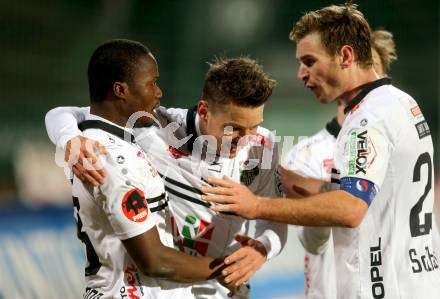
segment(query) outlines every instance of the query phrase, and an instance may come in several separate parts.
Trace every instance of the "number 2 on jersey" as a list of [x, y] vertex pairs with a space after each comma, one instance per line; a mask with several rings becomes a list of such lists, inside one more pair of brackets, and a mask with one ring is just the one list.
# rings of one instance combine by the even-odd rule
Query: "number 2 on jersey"
[[420, 224], [420, 218], [419, 216], [422, 210], [423, 204], [424, 201], [432, 187], [432, 161], [428, 151], [420, 155], [417, 160], [414, 168], [413, 177], [413, 182], [419, 182], [421, 179], [421, 169], [424, 164], [427, 164], [428, 168], [428, 177], [424, 192], [415, 205], [411, 208], [410, 215], [410, 228], [411, 236], [415, 237], [424, 235], [429, 234], [432, 228], [432, 213], [424, 213], [424, 224]]
[[99, 270], [102, 264], [100, 263], [99, 258], [94, 249], [89, 237], [88, 237], [87, 233], [82, 231], [82, 227], [83, 225], [81, 219], [79, 215], [79, 211], [80, 207], [78, 198], [73, 196], [73, 204], [75, 208], [76, 206], [77, 212], [77, 236], [86, 247], [86, 253], [88, 265], [85, 269], [85, 276], [95, 275]]

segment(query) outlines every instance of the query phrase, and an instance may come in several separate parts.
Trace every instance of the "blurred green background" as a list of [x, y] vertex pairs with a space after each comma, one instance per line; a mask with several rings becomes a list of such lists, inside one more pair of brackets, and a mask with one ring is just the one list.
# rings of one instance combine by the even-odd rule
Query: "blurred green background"
[[[149, 47], [158, 60], [160, 71], [159, 83], [164, 93], [162, 104], [166, 106], [190, 107], [199, 99], [207, 63], [217, 55], [233, 56], [248, 55], [259, 60], [267, 72], [280, 83], [266, 107], [264, 126], [277, 130], [278, 135], [304, 136], [312, 134], [324, 126], [336, 110], [335, 105], [321, 106], [296, 78], [295, 47], [288, 37], [293, 24], [303, 12], [333, 3], [329, 1], [272, 1], [268, 0], [178, 1], [112, 1], [60, 0], [56, 1], [2, 1], [0, 12], [0, 26], [2, 34], [0, 45], [0, 93], [1, 97], [0, 122], [0, 202], [9, 202], [21, 198], [44, 203], [47, 197], [63, 197], [54, 186], [65, 181], [61, 170], [54, 170], [53, 156], [54, 150], [50, 145], [44, 129], [44, 115], [51, 108], [62, 105], [88, 105], [88, 94], [86, 70], [90, 55], [99, 44], [111, 38], [126, 38], [140, 41]], [[410, 93], [419, 103], [430, 125], [435, 144], [438, 145], [439, 47], [439, 1], [379, 0], [357, 1], [373, 28], [383, 27], [394, 33], [399, 60], [392, 65], [391, 72], [395, 85]]]

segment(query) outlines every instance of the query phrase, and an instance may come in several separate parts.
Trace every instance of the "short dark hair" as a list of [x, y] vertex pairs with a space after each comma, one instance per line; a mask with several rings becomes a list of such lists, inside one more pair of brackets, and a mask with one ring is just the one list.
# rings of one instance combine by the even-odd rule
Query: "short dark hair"
[[373, 63], [371, 51], [371, 30], [369, 25], [363, 14], [357, 9], [357, 5], [352, 3], [346, 3], [343, 5], [331, 5], [318, 10], [305, 13], [295, 25], [290, 33], [290, 39], [297, 43], [307, 35], [316, 32], [320, 34], [321, 40], [329, 55], [334, 56], [345, 45], [351, 46], [354, 50], [356, 62], [362, 67], [366, 68], [372, 66]]
[[239, 106], [248, 107], [257, 107], [262, 105], [271, 96], [273, 89], [276, 85], [276, 81], [272, 79], [264, 72], [262, 67], [254, 60], [248, 57], [230, 58], [221, 57], [216, 59], [211, 63], [209, 63], [209, 69], [205, 77], [202, 97], [209, 103], [212, 103], [214, 107], [220, 104], [224, 104], [233, 103]]
[[147, 47], [140, 43], [135, 41], [123, 39], [114, 39], [106, 42], [97, 48], [91, 56], [88, 66], [88, 78], [90, 98], [91, 102], [101, 102], [105, 99], [115, 82], [131, 82], [133, 74], [136, 72], [137, 64], [140, 58], [144, 57], [150, 53]]

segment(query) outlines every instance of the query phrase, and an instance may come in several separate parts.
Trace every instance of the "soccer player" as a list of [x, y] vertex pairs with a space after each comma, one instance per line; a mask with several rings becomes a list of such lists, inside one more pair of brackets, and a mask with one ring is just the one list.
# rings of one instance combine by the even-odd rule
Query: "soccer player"
[[[284, 246], [287, 236], [287, 225], [261, 220], [256, 221], [256, 239], [247, 238], [250, 222], [234, 214], [216, 213], [209, 208], [210, 204], [202, 200], [199, 188], [206, 184], [203, 177], [212, 176], [220, 178], [224, 175], [232, 177], [235, 181], [244, 183], [257, 194], [264, 196], [277, 196], [279, 183], [277, 172], [278, 158], [277, 148], [272, 135], [267, 129], [260, 127], [263, 117], [264, 103], [269, 99], [276, 82], [269, 78], [255, 61], [248, 58], [217, 59], [211, 64], [205, 78], [202, 96], [196, 107], [189, 109], [178, 109], [158, 107], [155, 112], [157, 125], [134, 129], [137, 143], [151, 156], [154, 165], [163, 179], [170, 198], [171, 224], [175, 248], [190, 255], [220, 257], [229, 255], [225, 262], [230, 266], [224, 270], [225, 280], [229, 283], [243, 284], [267, 260], [277, 255]], [[48, 132], [52, 141], [63, 147], [67, 141], [81, 134], [76, 124], [84, 120], [89, 108], [56, 108], [47, 114], [46, 121]], [[229, 291], [216, 280], [212, 280], [206, 283], [192, 284], [192, 291], [196, 297], [226, 298]], [[97, 184], [101, 178], [95, 170], [86, 171], [78, 162], [72, 169], [86, 180], [94, 175], [96, 179], [89, 182]], [[236, 295], [236, 299], [249, 297], [249, 289], [245, 284]], [[93, 152], [89, 152], [84, 148], [79, 155], [93, 156]]]
[[[100, 163], [106, 168], [106, 178], [102, 185], [93, 187], [84, 183], [74, 176], [72, 182], [72, 189], [78, 237], [85, 246], [87, 255], [87, 265], [85, 269], [86, 289], [83, 298], [167, 298], [172, 295], [178, 298], [188, 298], [192, 295], [190, 289], [184, 287], [186, 283], [211, 279], [220, 272], [222, 264], [209, 257], [191, 257], [164, 245], [172, 246], [172, 236], [165, 223], [170, 221], [168, 213], [168, 202], [163, 182], [144, 151], [136, 144], [130, 131], [124, 128], [125, 123], [134, 112], [141, 110], [151, 111], [159, 104], [162, 93], [156, 82], [159, 76], [156, 60], [146, 47], [139, 43], [126, 40], [112, 40], [98, 47], [90, 58], [88, 73], [91, 107], [80, 126], [84, 136], [100, 142], [106, 148], [107, 156], [101, 156]], [[142, 127], [152, 121], [144, 117], [138, 119], [137, 124]], [[131, 137], [124, 141], [124, 134]], [[183, 282], [178, 283], [169, 280]]]
[[248, 219], [264, 219], [306, 226], [332, 226], [336, 271], [337, 298], [428, 298], [440, 293], [438, 261], [432, 249], [433, 163], [433, 148], [429, 128], [417, 103], [411, 96], [391, 85], [390, 78], [380, 78], [373, 68], [371, 49], [371, 32], [368, 22], [354, 4], [334, 5], [304, 14], [296, 24], [290, 35], [296, 43], [296, 54], [299, 64], [298, 77], [315, 95], [320, 102], [327, 103], [338, 100], [345, 104], [346, 117], [336, 142], [332, 172], [332, 190], [298, 200], [270, 199], [256, 196], [245, 187], [229, 179], [207, 179], [218, 187], [203, 187], [202, 191], [211, 194], [203, 199], [224, 204], [211, 207], [216, 211], [236, 213]]
[[[298, 142], [284, 157], [284, 164], [287, 169], [281, 169], [281, 178], [284, 193], [291, 198], [299, 198], [321, 192], [326, 186], [324, 182], [330, 184], [330, 177], [336, 140], [345, 117], [344, 112], [345, 106], [338, 101], [337, 115], [320, 131], [314, 135]], [[329, 228], [308, 227], [298, 226], [298, 236], [306, 251], [304, 262], [304, 269], [306, 286], [305, 291], [306, 298], [336, 298], [336, 289], [333, 242]], [[377, 30], [372, 33], [372, 53], [374, 70], [381, 77], [386, 76], [390, 69], [390, 65], [397, 57], [392, 34], [384, 30]]]

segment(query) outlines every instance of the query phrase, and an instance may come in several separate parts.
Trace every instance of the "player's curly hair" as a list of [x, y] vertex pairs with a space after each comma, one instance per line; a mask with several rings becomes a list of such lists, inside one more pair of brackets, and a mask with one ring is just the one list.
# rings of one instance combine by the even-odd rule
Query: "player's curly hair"
[[380, 30], [376, 30], [372, 32], [372, 46], [377, 52], [380, 58], [383, 68], [384, 74], [388, 74], [390, 70], [390, 66], [392, 62], [398, 59], [396, 49], [395, 43], [393, 39], [393, 35], [391, 32], [381, 29]]
[[289, 38], [293, 41], [297, 43], [306, 36], [311, 33], [317, 32], [320, 34], [321, 40], [329, 55], [334, 56], [345, 45], [351, 46], [354, 50], [356, 62], [362, 67], [367, 68], [373, 65], [371, 50], [371, 30], [369, 25], [363, 14], [357, 9], [357, 5], [352, 3], [346, 3], [342, 5], [331, 5], [318, 10], [305, 13], [295, 25], [290, 33]]
[[205, 77], [202, 98], [208, 102], [213, 104], [212, 106], [217, 107], [221, 104], [226, 104], [233, 103], [239, 106], [246, 107], [258, 107], [265, 103], [271, 95], [277, 81], [270, 78], [263, 70], [262, 66], [252, 59], [248, 57], [230, 58], [221, 57], [216, 59], [211, 63], [209, 63], [209, 69]]
[[91, 102], [100, 102], [104, 100], [112, 88], [114, 82], [127, 82], [131, 83], [133, 77], [137, 70], [137, 66], [140, 58], [147, 56], [150, 52], [146, 46], [136, 41], [121, 39], [114, 39], [106, 42], [98, 47], [91, 56], [88, 67], [88, 74], [89, 90]]

